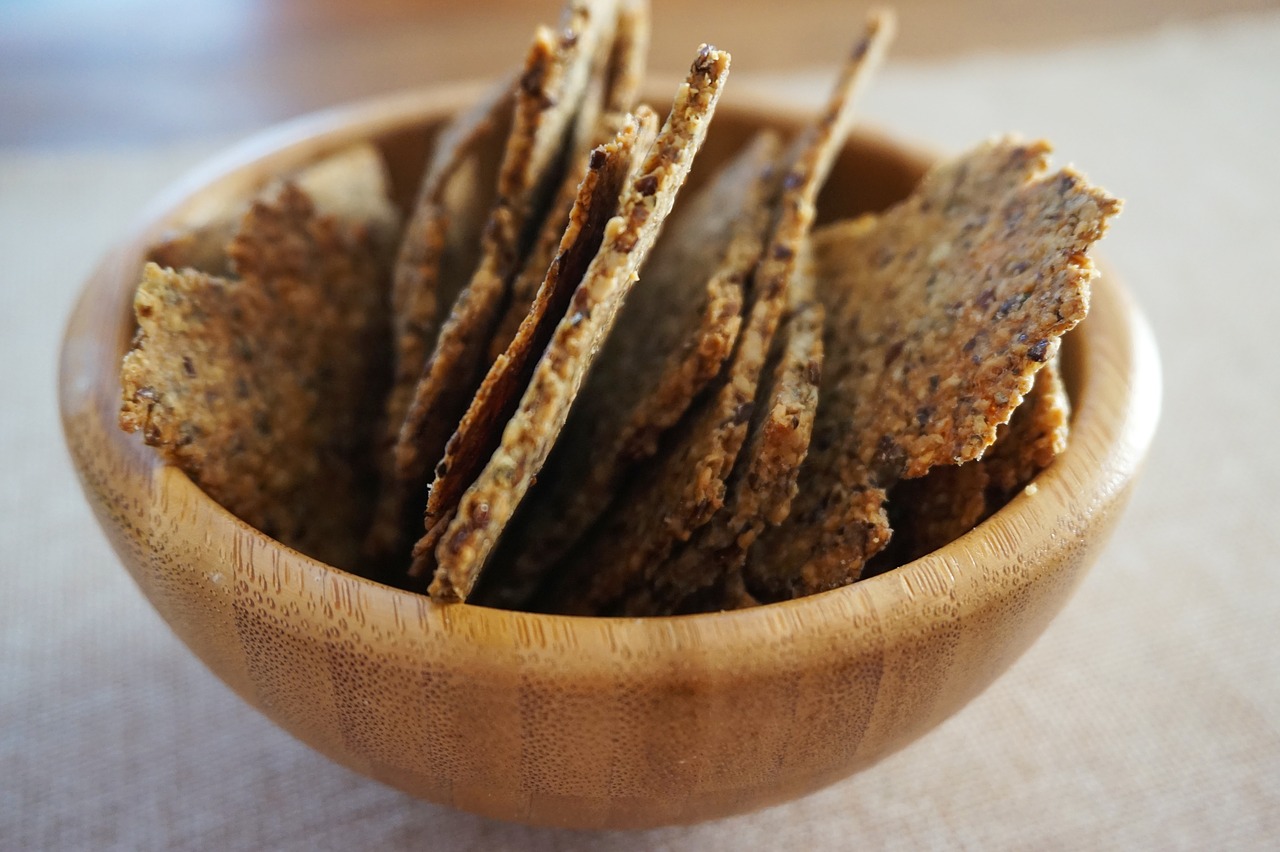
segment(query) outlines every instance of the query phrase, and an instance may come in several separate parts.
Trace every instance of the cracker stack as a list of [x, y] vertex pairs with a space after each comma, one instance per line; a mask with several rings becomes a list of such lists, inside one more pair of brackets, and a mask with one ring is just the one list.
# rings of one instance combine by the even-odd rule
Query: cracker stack
[[718, 168], [699, 169], [696, 190], [682, 194], [728, 76], [730, 55], [704, 44], [668, 111], [637, 104], [649, 29], [647, 5], [639, 0], [570, 0], [557, 29], [538, 28], [520, 71], [442, 131], [402, 228], [376, 148], [366, 145], [329, 157], [266, 188], [242, 210], [175, 232], [153, 247], [135, 302], [139, 333], [124, 363], [122, 421], [242, 520], [317, 558], [449, 601], [592, 615], [664, 615], [756, 605], [833, 588], [922, 555], [962, 535], [1027, 486], [1067, 446], [1069, 403], [1055, 358], [1061, 337], [1085, 317], [1093, 269], [1086, 253], [1120, 205], [1072, 170], [1048, 171], [1048, 144], [1000, 138], [934, 168], [910, 197], [880, 213], [819, 225], [818, 196], [851, 128], [858, 97], [880, 63], [894, 30], [891, 15], [871, 15], [816, 121], [790, 141], [767, 134], [742, 140]]

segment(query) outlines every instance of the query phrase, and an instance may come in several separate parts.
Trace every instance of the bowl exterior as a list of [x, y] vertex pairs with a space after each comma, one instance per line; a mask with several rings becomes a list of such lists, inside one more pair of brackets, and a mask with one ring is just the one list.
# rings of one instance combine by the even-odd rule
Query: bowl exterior
[[[463, 605], [446, 606], [336, 570], [286, 548], [234, 518], [115, 423], [119, 404], [118, 365], [132, 333], [131, 300], [144, 248], [163, 227], [245, 195], [265, 177], [357, 138], [379, 139], [397, 168], [410, 177], [435, 125], [475, 92], [466, 89], [410, 94], [295, 124], [255, 140], [186, 180], [149, 212], [132, 237], [102, 262], [87, 284], [68, 327], [59, 375], [65, 436], [87, 497], [126, 569], [179, 637], [233, 690], [296, 737], [348, 767], [422, 798], [502, 819], [585, 828], [641, 827], [717, 818], [790, 799], [866, 767], [930, 729], [975, 696], [1028, 647], [1062, 605], [1113, 529], [1152, 434], [1159, 405], [1158, 372], [1151, 336], [1122, 288], [1109, 276], [1096, 282], [1092, 314], [1065, 348], [1077, 406], [1071, 447], [1028, 491], [967, 536], [930, 556], [868, 581], [810, 598], [740, 612], [657, 619], [588, 619], [511, 613]], [[881, 205], [906, 191], [927, 160], [875, 135], [861, 134], [837, 165], [823, 205], [842, 214]], [[716, 125], [797, 127], [803, 115], [730, 101], [723, 104]]]

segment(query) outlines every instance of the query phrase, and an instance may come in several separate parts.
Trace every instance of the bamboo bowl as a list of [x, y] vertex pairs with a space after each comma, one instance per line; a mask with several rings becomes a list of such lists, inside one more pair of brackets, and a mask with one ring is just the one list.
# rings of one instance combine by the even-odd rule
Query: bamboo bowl
[[[66, 333], [59, 379], [64, 432], [87, 497], [125, 567], [178, 636], [237, 694], [295, 736], [345, 766], [421, 798], [501, 819], [584, 828], [616, 828], [692, 822], [755, 809], [805, 794], [866, 767], [924, 734], [983, 690], [1025, 650], [1063, 605], [1113, 529], [1152, 436], [1159, 406], [1159, 374], [1153, 340], [1135, 305], [1110, 274], [1096, 281], [1091, 315], [1064, 345], [1065, 369], [1076, 407], [1071, 448], [1025, 493], [958, 542], [892, 572], [826, 594], [740, 612], [653, 619], [595, 619], [522, 614], [465, 605], [446, 606], [345, 573], [290, 550], [233, 517], [116, 423], [119, 398], [118, 366], [132, 334], [131, 301], [145, 247], [169, 224], [200, 218], [250, 194], [263, 179], [356, 139], [375, 139], [387, 154], [402, 202], [411, 197], [435, 126], [477, 94], [473, 86], [410, 93], [294, 122], [242, 145], [193, 174], [157, 201], [87, 281]], [[863, 133], [850, 140], [820, 204], [827, 218], [882, 207], [907, 193], [929, 159], [879, 135]], [[759, 101], [725, 99], [694, 175], [759, 126], [796, 129], [807, 115]]]

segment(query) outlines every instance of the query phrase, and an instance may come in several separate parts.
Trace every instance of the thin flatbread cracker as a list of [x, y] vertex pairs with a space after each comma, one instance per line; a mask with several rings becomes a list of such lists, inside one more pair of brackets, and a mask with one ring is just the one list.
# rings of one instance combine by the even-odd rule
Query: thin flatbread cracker
[[[509, 303], [492, 335], [488, 347], [488, 358], [492, 363], [507, 350], [532, 307], [550, 266], [559, 250], [560, 241], [570, 222], [570, 217], [578, 198], [579, 186], [587, 174], [587, 156], [577, 156], [570, 164], [571, 173], [564, 178], [549, 208], [543, 225], [533, 243], [520, 271], [511, 282]], [[608, 118], [619, 120], [625, 117], [614, 115]]]
[[740, 329], [745, 287], [759, 259], [773, 207], [779, 144], [773, 135], [762, 135], [712, 177], [711, 181], [673, 211], [671, 220], [640, 273], [641, 279], [620, 316], [617, 327], [605, 345], [565, 427], [563, 441], [514, 538], [511, 549], [518, 551], [501, 597], [503, 604], [528, 596], [548, 565], [559, 559], [605, 510], [632, 464], [656, 452], [658, 436], [678, 421], [697, 395], [717, 374], [731, 351]]
[[489, 344], [489, 360], [493, 361], [506, 350], [533, 304], [551, 261], [556, 253], [577, 196], [578, 187], [585, 174], [587, 153], [616, 136], [627, 115], [634, 109], [643, 77], [649, 34], [648, 3], [643, 0], [627, 0], [620, 9], [613, 40], [601, 54], [600, 68], [592, 76], [591, 84], [578, 116], [572, 149], [575, 153], [569, 159], [569, 168], [519, 273], [512, 282], [509, 303]]
[[408, 547], [407, 537], [421, 506], [421, 495], [395, 475], [394, 448], [427, 359], [434, 345], [441, 319], [473, 273], [479, 258], [480, 235], [496, 194], [497, 173], [509, 132], [515, 84], [505, 83], [495, 87], [479, 104], [455, 118], [442, 132], [425, 171], [413, 212], [402, 237], [394, 266], [392, 292], [393, 379], [385, 402], [378, 448], [381, 484], [365, 546], [366, 556], [375, 564]]
[[540, 470], [558, 437], [593, 359], [609, 333], [647, 255], [659, 233], [705, 135], [728, 72], [729, 54], [704, 45], [699, 51], [686, 81], [678, 90], [672, 110], [636, 177], [625, 189], [618, 216], [609, 221], [601, 248], [582, 279], [515, 412], [504, 431], [501, 443], [478, 478], [467, 491], [437, 550], [438, 569], [428, 592], [439, 601], [466, 599], [500, 534]]
[[672, 501], [671, 482], [680, 483], [682, 458], [673, 455], [656, 463], [653, 473], [640, 472], [638, 488], [629, 489], [615, 505], [608, 521], [596, 528], [566, 566], [560, 594], [556, 595], [557, 611], [579, 614], [661, 615], [687, 610], [686, 605], [739, 571], [747, 550], [766, 524], [783, 521], [795, 492], [797, 473], [807, 450], [816, 406], [822, 359], [823, 307], [814, 301], [811, 276], [799, 265], [788, 289], [788, 315], [775, 336], [774, 349], [757, 392], [760, 399], [745, 442], [728, 482], [724, 506], [668, 559], [675, 542], [668, 520], [685, 508]]
[[892, 564], [900, 564], [919, 558], [963, 536], [1007, 502], [1066, 448], [1070, 407], [1055, 358], [1036, 373], [1032, 388], [1006, 424], [998, 428], [996, 440], [979, 461], [936, 467], [920, 478], [904, 481], [892, 490], [888, 499], [893, 527]]
[[723, 504], [724, 481], [731, 471], [746, 435], [759, 381], [776, 329], [786, 310], [788, 289], [797, 266], [797, 259], [815, 220], [817, 197], [852, 126], [858, 96], [882, 60], [893, 34], [894, 20], [887, 12], [871, 16], [819, 119], [793, 143], [789, 169], [783, 178], [774, 227], [752, 281], [750, 307], [725, 379], [718, 390], [711, 410], [697, 415], [701, 421], [696, 431], [707, 435], [710, 440], [697, 442], [709, 451], [689, 457], [690, 483], [678, 503], [695, 510], [676, 534], [682, 541]]
[[536, 32], [517, 93], [513, 124], [498, 177], [498, 197], [483, 232], [479, 265], [452, 307], [419, 380], [395, 446], [395, 476], [416, 494], [429, 482], [431, 469], [437, 462], [485, 372], [485, 352], [513, 277], [518, 270], [531, 237], [525, 232], [536, 227], [554, 190], [567, 140], [586, 91], [597, 45], [612, 34], [615, 12], [612, 0], [575, 0], [568, 5], [558, 36], [544, 26]]
[[574, 150], [579, 152], [569, 162], [569, 172], [563, 179], [539, 232], [532, 245], [520, 271], [512, 281], [509, 303], [489, 343], [489, 361], [494, 361], [507, 350], [532, 307], [550, 266], [560, 248], [560, 242], [570, 222], [571, 214], [578, 199], [580, 185], [586, 176], [590, 151], [617, 133], [629, 115], [613, 113], [588, 117], [585, 104], [579, 119], [590, 122], [590, 132], [582, 132], [573, 144]]
[[173, 230], [164, 234], [157, 243], [149, 247], [146, 256], [146, 261], [174, 270], [189, 269], [215, 276], [228, 276], [232, 274], [226, 248], [234, 236], [238, 220], [234, 216], [200, 225]]
[[857, 579], [865, 562], [888, 542], [883, 490], [942, 464], [961, 464], [981, 456], [1030, 388], [1035, 373], [1054, 356], [1061, 336], [1085, 316], [1093, 267], [1085, 253], [1121, 205], [1069, 169], [1046, 175], [1048, 144], [998, 140], [933, 168], [910, 198], [879, 215], [830, 226], [815, 234], [814, 247], [820, 295], [827, 300], [831, 327], [840, 333], [828, 338], [814, 446], [802, 471], [800, 493], [788, 522], [762, 537], [750, 559], [747, 586], [759, 599], [771, 600], [833, 588]]
[[1033, 387], [1006, 425], [1001, 427], [995, 442], [981, 461], [989, 474], [991, 507], [992, 511], [1024, 488], [1065, 449], [1069, 438], [1070, 403], [1060, 371], [1059, 359], [1053, 358], [1036, 375]]
[[[727, 481], [747, 435], [761, 376], [779, 323], [786, 311], [789, 288], [801, 250], [815, 219], [817, 197], [850, 130], [858, 97], [884, 56], [893, 33], [894, 17], [886, 13], [872, 16], [837, 81], [820, 117], [792, 143], [771, 233], [753, 277], [748, 311], [726, 370], [666, 450], [660, 464], [667, 473], [661, 486], [651, 486], [663, 496], [654, 503], [673, 508], [662, 512], [662, 534], [648, 538], [639, 553], [633, 553], [591, 577], [591, 592], [571, 589], [573, 570], [557, 570], [538, 594], [538, 608], [558, 608], [571, 598], [580, 612], [599, 607], [625, 593], [641, 568], [663, 564], [675, 543], [686, 540], [724, 505]], [[559, 555], [558, 548], [525, 545], [523, 560]]]
[[317, 559], [350, 569], [355, 562], [372, 486], [371, 427], [382, 389], [386, 332], [384, 270], [370, 229], [317, 213], [307, 194], [286, 183], [275, 196], [253, 203], [228, 251], [240, 280], [218, 278], [193, 270], [178, 272], [147, 264], [134, 302], [139, 331], [122, 367], [123, 401], [119, 423], [127, 431], [137, 431], [169, 461], [185, 470], [208, 494], [246, 522]]
[[765, 528], [783, 523], [798, 491], [798, 474], [809, 449], [817, 406], [823, 357], [824, 309], [816, 302], [809, 271], [798, 270], [791, 286], [792, 306], [780, 355], [762, 417], [754, 423], [730, 480], [726, 504], [655, 576], [655, 582], [637, 599], [629, 600], [623, 610], [630, 614], [690, 612], [710, 608], [730, 608], [739, 605], [732, 596], [722, 601], [705, 596], [726, 586], [746, 592], [742, 574], [749, 550]]
[[391, 194], [390, 178], [383, 155], [373, 143], [364, 142], [348, 146], [319, 158], [286, 178], [308, 195], [319, 213], [338, 217], [347, 221], [363, 223], [370, 231], [380, 254], [389, 257], [395, 251], [400, 233], [400, 214], [388, 200]]
[[906, 563], [927, 554], [964, 535], [984, 519], [988, 509], [987, 490], [990, 483], [989, 471], [980, 460], [964, 464], [935, 467], [922, 477], [901, 482], [889, 492], [886, 502], [892, 528], [892, 539], [889, 547], [866, 568], [866, 573], [878, 573], [882, 557], [890, 557], [885, 567]]
[[447, 446], [444, 457], [437, 466], [426, 509], [426, 534], [414, 549], [410, 577], [419, 576], [434, 569], [434, 549], [466, 488], [470, 485], [496, 447], [506, 420], [510, 417], [538, 359], [566, 311], [570, 297], [603, 242], [605, 223], [615, 215], [623, 186], [634, 164], [653, 142], [657, 117], [648, 111], [644, 128], [636, 117], [630, 117], [612, 141], [593, 150], [556, 255], [530, 309], [507, 350], [495, 360]]
[[[388, 200], [390, 189], [386, 165], [378, 149], [370, 143], [359, 143], [322, 157], [285, 178], [307, 194], [318, 212], [339, 217], [368, 228], [382, 253], [388, 252], [399, 233], [399, 214]], [[148, 250], [147, 260], [172, 269], [193, 269], [213, 275], [226, 276], [233, 274], [227, 250], [248, 208], [247, 203], [231, 214], [215, 218], [202, 224], [189, 225], [171, 231]], [[278, 180], [274, 190], [269, 186], [262, 194], [269, 195], [278, 189]]]
[[[607, 410], [620, 410], [618, 437], [611, 457], [629, 463], [654, 455], [659, 436], [678, 421], [700, 391], [716, 376], [731, 353], [741, 326], [746, 286], [758, 262], [770, 217], [779, 142], [769, 133], [759, 135], [693, 202], [673, 226], [666, 252], [661, 242], [644, 273], [651, 281], [643, 290], [650, 298], [635, 301], [636, 312], [624, 314], [630, 333], [617, 339], [623, 351], [607, 361], [608, 349], [602, 356], [598, 372], [607, 379], [635, 376], [640, 391]], [[689, 302], [695, 310], [675, 310], [679, 301]], [[706, 282], [701, 289], [691, 285], [705, 276]], [[612, 464], [606, 459], [599, 469], [606, 470]]]

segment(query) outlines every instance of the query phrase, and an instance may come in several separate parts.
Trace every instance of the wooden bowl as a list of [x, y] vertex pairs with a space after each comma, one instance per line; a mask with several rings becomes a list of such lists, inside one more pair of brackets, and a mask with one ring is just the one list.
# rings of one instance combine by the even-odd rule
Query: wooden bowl
[[[423, 798], [496, 818], [559, 826], [621, 828], [699, 821], [754, 809], [805, 794], [859, 770], [919, 737], [973, 698], [1026, 649], [1062, 606], [1112, 531], [1152, 436], [1159, 406], [1159, 375], [1153, 340], [1131, 299], [1109, 273], [1096, 282], [1091, 315], [1063, 347], [1076, 410], [1070, 449], [1025, 492], [960, 541], [894, 571], [829, 593], [739, 612], [650, 619], [597, 619], [524, 614], [464, 605], [438, 606], [427, 598], [361, 579], [292, 551], [235, 518], [116, 423], [120, 397], [118, 366], [132, 334], [131, 302], [144, 249], [167, 224], [204, 216], [250, 194], [263, 179], [355, 139], [375, 139], [387, 154], [402, 198], [411, 196], [434, 126], [477, 94], [474, 86], [405, 94], [291, 123], [237, 148], [185, 179], [157, 203], [89, 278], [66, 331], [59, 381], [64, 432], [89, 501], [122, 561], [149, 600], [186, 644], [241, 697], [304, 742], [349, 768]], [[880, 136], [862, 132], [847, 145], [822, 200], [826, 217], [880, 207], [906, 194], [928, 159]], [[808, 115], [755, 101], [725, 99], [701, 159], [702, 172], [758, 126], [797, 129]]]

